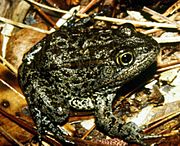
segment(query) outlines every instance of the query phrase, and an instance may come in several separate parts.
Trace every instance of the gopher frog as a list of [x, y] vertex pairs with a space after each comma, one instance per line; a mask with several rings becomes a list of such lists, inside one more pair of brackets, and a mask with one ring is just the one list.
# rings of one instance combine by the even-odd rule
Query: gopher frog
[[112, 103], [119, 88], [128, 81], [131, 80], [155, 62], [159, 49], [158, 43], [150, 37], [135, 31], [133, 25], [129, 24], [124, 24], [117, 27], [119, 28], [93, 27], [86, 24], [79, 23], [81, 19], [70, 26], [64, 26], [59, 30], [47, 36], [26, 53], [23, 58], [23, 62], [19, 69], [19, 83], [27, 100], [32, 117], [36, 124], [39, 135], [45, 135], [47, 131], [52, 133], [61, 140], [63, 140], [63, 130], [57, 126], [64, 124], [69, 114], [70, 109], [83, 110], [93, 110], [96, 118], [96, 125], [99, 130], [112, 137], [118, 137], [130, 142], [141, 143], [142, 137], [139, 133], [138, 127], [133, 122], [124, 123], [121, 117], [116, 117], [112, 112]]

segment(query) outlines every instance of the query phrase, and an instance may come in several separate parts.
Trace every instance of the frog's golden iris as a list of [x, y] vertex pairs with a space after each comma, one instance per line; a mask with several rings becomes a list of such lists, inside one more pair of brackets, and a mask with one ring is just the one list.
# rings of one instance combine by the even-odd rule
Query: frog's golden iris
[[116, 63], [119, 65], [128, 66], [132, 64], [134, 60], [133, 52], [129, 51], [127, 52], [120, 53], [116, 55]]

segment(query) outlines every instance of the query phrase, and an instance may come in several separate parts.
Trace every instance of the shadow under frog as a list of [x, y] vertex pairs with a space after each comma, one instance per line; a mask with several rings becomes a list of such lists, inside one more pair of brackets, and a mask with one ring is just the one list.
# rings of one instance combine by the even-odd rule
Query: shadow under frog
[[95, 124], [99, 130], [112, 137], [118, 137], [130, 143], [138, 143], [143, 144], [143, 135], [140, 134], [138, 126], [131, 122], [125, 124], [120, 117], [116, 117], [112, 112], [112, 103], [116, 95], [118, 89], [123, 85], [137, 76], [155, 62], [159, 51], [159, 46], [157, 42], [150, 37], [138, 32], [136, 32], [134, 26], [130, 24], [124, 24], [115, 29], [111, 28], [98, 28], [85, 25], [79, 25], [82, 19], [73, 24], [75, 25], [61, 27], [61, 29], [47, 36], [33, 47], [23, 56], [23, 62], [20, 67], [18, 77], [21, 88], [27, 100], [32, 117], [36, 124], [39, 135], [45, 135], [47, 131], [51, 132], [60, 140], [65, 140], [63, 136], [63, 131], [57, 126], [64, 124], [64, 123], [68, 117], [70, 108], [78, 110], [93, 110], [96, 118]]

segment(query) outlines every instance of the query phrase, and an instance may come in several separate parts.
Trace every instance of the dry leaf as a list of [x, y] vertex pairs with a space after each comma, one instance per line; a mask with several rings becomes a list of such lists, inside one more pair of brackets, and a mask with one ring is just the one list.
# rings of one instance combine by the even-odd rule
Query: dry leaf
[[[23, 29], [19, 31], [16, 34], [10, 38], [7, 49], [6, 59], [17, 69], [21, 63], [23, 61], [21, 61], [24, 54], [26, 52], [33, 46], [38, 42], [44, 37], [45, 37], [45, 34], [35, 31], [28, 29]], [[40, 24], [36, 24], [35, 27], [38, 27], [42, 29], [46, 29], [47, 31], [47, 26], [45, 24], [39, 23]]]

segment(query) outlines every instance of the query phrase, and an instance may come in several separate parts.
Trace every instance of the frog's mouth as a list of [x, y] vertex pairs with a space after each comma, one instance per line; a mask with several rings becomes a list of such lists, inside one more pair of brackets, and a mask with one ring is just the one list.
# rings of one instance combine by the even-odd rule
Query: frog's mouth
[[139, 74], [130, 80], [129, 80], [126, 82], [121, 86], [120, 87], [119, 89], [118, 87], [117, 95], [115, 96], [119, 97], [125, 95], [130, 92], [134, 90], [135, 89], [137, 89], [137, 87], [140, 87], [144, 85], [145, 83], [146, 85], [146, 82], [152, 78], [156, 71], [157, 67], [157, 63], [156, 61], [153, 63], [147, 68]]

